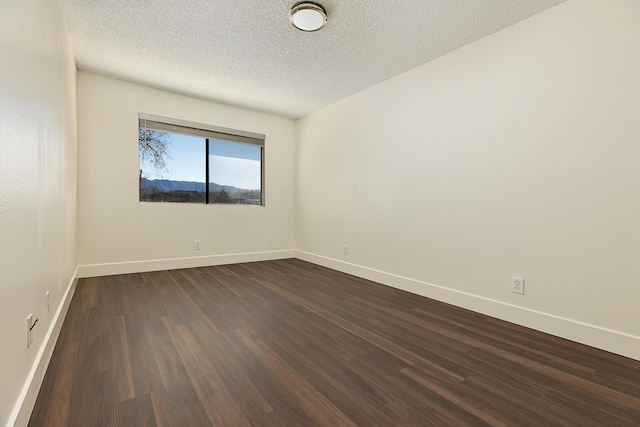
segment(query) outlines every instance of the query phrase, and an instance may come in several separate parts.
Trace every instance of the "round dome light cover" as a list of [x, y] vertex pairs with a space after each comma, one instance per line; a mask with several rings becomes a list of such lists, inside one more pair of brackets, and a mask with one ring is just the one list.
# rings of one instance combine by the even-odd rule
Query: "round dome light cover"
[[290, 22], [293, 26], [302, 31], [311, 32], [319, 30], [325, 26], [327, 22], [327, 16], [326, 11], [322, 5], [314, 2], [305, 2], [296, 3], [292, 8], [289, 17]]

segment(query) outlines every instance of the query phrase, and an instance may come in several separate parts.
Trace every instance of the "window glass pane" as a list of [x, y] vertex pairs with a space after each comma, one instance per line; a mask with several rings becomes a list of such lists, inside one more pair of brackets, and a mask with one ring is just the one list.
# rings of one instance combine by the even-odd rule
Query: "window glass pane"
[[148, 115], [140, 113], [138, 118], [139, 130], [139, 200], [145, 202], [215, 203], [263, 205], [263, 166], [265, 135], [181, 120]]
[[206, 191], [205, 182], [205, 139], [197, 137], [140, 128], [139, 133], [140, 173], [140, 201], [163, 202], [204, 203]]
[[217, 140], [209, 140], [209, 197], [210, 203], [247, 204], [261, 205], [262, 172], [261, 168], [262, 152], [262, 146]]

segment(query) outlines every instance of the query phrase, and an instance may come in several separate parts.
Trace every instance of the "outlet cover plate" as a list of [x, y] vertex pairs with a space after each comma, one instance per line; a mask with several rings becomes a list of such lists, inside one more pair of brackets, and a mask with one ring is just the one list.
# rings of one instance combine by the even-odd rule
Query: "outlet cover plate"
[[524, 294], [524, 280], [523, 278], [515, 277], [516, 276], [512, 277], [512, 292], [515, 293], [520, 294]]
[[29, 314], [29, 316], [27, 316], [27, 349], [30, 348], [33, 341], [33, 334], [32, 330], [33, 324], [33, 314]]

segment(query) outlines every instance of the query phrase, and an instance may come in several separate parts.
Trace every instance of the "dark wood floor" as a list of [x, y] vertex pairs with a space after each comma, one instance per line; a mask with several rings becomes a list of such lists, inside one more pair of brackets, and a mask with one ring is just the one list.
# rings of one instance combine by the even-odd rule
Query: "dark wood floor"
[[537, 332], [297, 260], [276, 261], [84, 279], [79, 282], [30, 421], [30, 426], [355, 426], [483, 426], [640, 426], [640, 362]]

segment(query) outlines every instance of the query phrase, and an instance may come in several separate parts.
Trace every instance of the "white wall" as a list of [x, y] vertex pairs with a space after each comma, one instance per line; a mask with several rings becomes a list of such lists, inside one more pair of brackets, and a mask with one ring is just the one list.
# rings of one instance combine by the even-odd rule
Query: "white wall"
[[[48, 0], [3, 0], [0, 4], [0, 294], [0, 425], [26, 425], [57, 336], [56, 319], [61, 320], [64, 297], [70, 290], [76, 266], [75, 222], [76, 198], [75, 182], [76, 170], [75, 68], [60, 2]], [[31, 348], [26, 349], [26, 319], [30, 312], [39, 320], [33, 330], [34, 340]], [[46, 312], [45, 291], [50, 291], [50, 311]]]
[[[78, 72], [78, 248], [79, 276], [98, 275], [288, 257], [293, 256], [294, 174], [295, 123], [291, 120], [178, 95], [85, 72]], [[138, 203], [138, 185], [139, 173], [137, 132], [139, 112], [265, 134], [265, 190], [266, 206], [210, 205], [161, 203]], [[201, 240], [202, 249], [196, 252], [193, 247], [194, 240]]]
[[[297, 130], [296, 248], [299, 257], [613, 351], [640, 359], [640, 325], [637, 306], [640, 299], [640, 23], [640, 3], [636, 0], [572, 0], [299, 120]], [[525, 277], [526, 294], [522, 296], [511, 293], [511, 276]], [[349, 255], [343, 255], [343, 244], [349, 244]]]

